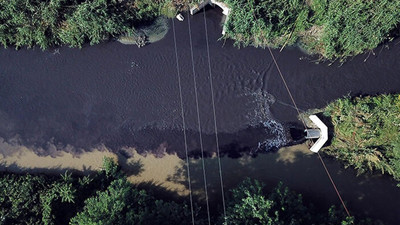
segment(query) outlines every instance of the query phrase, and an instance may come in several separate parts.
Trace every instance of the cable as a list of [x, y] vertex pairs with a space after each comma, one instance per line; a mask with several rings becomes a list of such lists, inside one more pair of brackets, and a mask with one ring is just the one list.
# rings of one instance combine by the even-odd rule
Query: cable
[[338, 190], [328, 170], [322, 158], [319, 153], [319, 152], [317, 153], [320, 160], [330, 180], [340, 200], [348, 216], [351, 217], [351, 216]]
[[289, 95], [294, 106], [302, 122], [305, 129], [307, 128], [307, 127], [304, 120], [300, 117], [301, 114], [300, 113], [299, 108], [298, 108], [296, 103], [295, 102], [291, 92], [285, 80], [278, 64], [269, 46], [268, 45], [268, 49], [273, 60], [275, 64], [279, 74], [280, 75], [282, 80]]
[[[307, 128], [304, 121], [300, 116], [300, 113], [298, 108], [296, 104], [289, 88], [285, 80], [277, 62], [269, 46], [267, 46], [273, 60], [280, 76], [293, 103], [293, 104], [296, 109], [299, 116], [306, 130], [306, 128]], [[329, 178], [343, 206], [348, 216], [350, 217], [350, 214], [334, 182], [323, 160], [319, 153], [318, 152], [318, 156]]]
[[190, 202], [191, 214], [192, 220], [192, 224], [194, 225], [195, 224], [194, 215], [193, 203], [192, 192], [191, 184], [190, 171], [189, 163], [188, 150], [187, 139], [185, 121], [184, 111], [183, 104], [182, 90], [180, 73], [179, 66], [178, 54], [177, 50], [176, 35], [174, 20], [174, 18], [172, 18], [172, 24], [174, 41], [175, 53], [177, 72], [178, 81], [181, 112], [183, 133], [184, 137], [184, 141], [186, 157], [186, 163], [187, 171], [188, 183]]
[[[272, 58], [274, 62], [280, 76], [282, 80], [289, 95], [294, 106], [295, 107], [298, 114], [299, 118], [302, 122], [305, 129], [307, 128], [305, 122], [303, 118], [302, 118], [296, 103], [288, 86], [285, 79], [284, 78], [279, 66], [276, 60], [274, 55], [271, 50], [269, 46], [267, 46], [267, 47]], [[318, 152], [318, 156], [330, 180], [342, 204], [348, 216], [350, 217], [350, 214], [336, 186], [324, 162], [322, 158]], [[256, 20], [256, 15], [255, 15], [253, 11], [253, 15]]]
[[214, 126], [216, 145], [217, 154], [218, 162], [219, 172], [221, 188], [221, 194], [222, 198], [223, 210], [225, 223], [226, 225], [226, 210], [224, 192], [223, 183], [222, 170], [220, 157], [219, 144], [218, 134], [217, 127], [217, 123], [215, 105], [214, 95], [212, 74], [210, 57], [209, 42], [207, 25], [206, 18], [206, 11], [204, 6], [203, 11], [204, 19], [205, 31], [206, 41], [207, 51], [208, 61], [209, 77], [211, 93], [212, 103], [213, 108]]
[[195, 95], [197, 114], [198, 125], [200, 144], [202, 163], [203, 175], [204, 181], [205, 195], [206, 201], [207, 213], [209, 225], [211, 225], [210, 213], [209, 206], [208, 196], [207, 185], [206, 173], [205, 169], [204, 154], [203, 142], [202, 138], [201, 127], [198, 98], [197, 89], [196, 76], [194, 62], [193, 48], [191, 30], [190, 19], [190, 15], [188, 11], [188, 21], [189, 37], [191, 54], [192, 70], [193, 74], [193, 78]]

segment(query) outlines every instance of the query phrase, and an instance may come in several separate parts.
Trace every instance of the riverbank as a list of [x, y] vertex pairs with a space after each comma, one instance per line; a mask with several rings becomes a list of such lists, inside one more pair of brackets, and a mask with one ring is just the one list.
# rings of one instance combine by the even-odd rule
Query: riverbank
[[[224, 217], [228, 218], [231, 223], [239, 225], [251, 221], [258, 221], [262, 224], [266, 224], [272, 219], [283, 224], [292, 223], [308, 225], [314, 223], [321, 224], [350, 222], [364, 224], [377, 224], [365, 219], [365, 215], [358, 217], [354, 215], [347, 217], [343, 210], [334, 205], [323, 211], [313, 205], [299, 194], [280, 182], [276, 185], [266, 184], [257, 180], [246, 178], [234, 187], [226, 191], [226, 215], [220, 208], [220, 203], [211, 203], [211, 213], [207, 214], [200, 206], [196, 198], [191, 206], [183, 199], [170, 199], [173, 194], [167, 190], [161, 189], [152, 183], [145, 188], [134, 185], [128, 182], [127, 175], [112, 158], [104, 158], [101, 170], [86, 176], [80, 176], [66, 172], [58, 176], [4, 173], [0, 173], [0, 188], [1, 208], [0, 217], [2, 222], [15, 224], [29, 221], [33, 223], [56, 224], [80, 224], [84, 223], [119, 224], [131, 223], [136, 224], [153, 224], [168, 225], [180, 223], [188, 224], [191, 219], [199, 225], [206, 224], [207, 218], [215, 224], [223, 224]], [[255, 207], [262, 217], [252, 213]], [[244, 201], [250, 201], [250, 204], [243, 204]], [[166, 196], [161, 196], [163, 192]]]
[[[400, 181], [400, 99], [399, 94], [387, 94], [385, 95], [356, 97], [354, 98], [347, 97], [336, 100], [332, 102], [322, 109], [309, 111], [312, 113], [319, 112], [331, 131], [329, 145], [324, 148], [323, 153], [333, 157], [341, 161], [348, 167], [354, 167], [360, 174], [373, 171], [391, 175], [395, 180]], [[305, 117], [308, 113], [301, 115]]]
[[[320, 60], [338, 60], [342, 61], [349, 57], [371, 51], [380, 44], [393, 40], [399, 33], [400, 14], [397, 10], [400, 6], [399, 2], [386, 0], [379, 2], [354, 2], [350, 0], [320, 1], [298, 1], [291, 3], [283, 1], [259, 2], [243, 0], [224, 0], [217, 4], [223, 4], [225, 15], [229, 10], [229, 18], [223, 26], [224, 39], [235, 39], [238, 46], [246, 46], [250, 45], [261, 47], [269, 46], [280, 49], [298, 43], [310, 53], [319, 55]], [[55, 3], [43, 3], [36, 7], [36, 1], [4, 1], [0, 3], [3, 12], [0, 18], [5, 25], [0, 27], [0, 32], [4, 34], [0, 38], [0, 43], [5, 47], [14, 47], [18, 48], [39, 46], [42, 50], [63, 45], [80, 48], [87, 43], [92, 45], [118, 38], [123, 43], [137, 44], [140, 48], [160, 37], [153, 31], [142, 31], [143, 24], [148, 24], [154, 22], [158, 16], [174, 18], [177, 13], [189, 10], [188, 5], [196, 5], [199, 1], [187, 0], [183, 1], [167, 0], [160, 1], [140, 0], [139, 1], [93, 2], [87, 2], [59, 1]]]
[[251, 45], [264, 48], [268, 46], [282, 49], [286, 46], [298, 43], [310, 53], [319, 55], [321, 60], [338, 60], [343, 61], [348, 57], [354, 56], [372, 50], [384, 42], [389, 41], [398, 36], [398, 26], [400, 22], [400, 13], [396, 10], [400, 7], [400, 3], [395, 1], [363, 2], [356, 2], [349, 0], [319, 1], [298, 1], [294, 2], [276, 1], [261, 2], [242, 0], [225, 0], [224, 2], [230, 7], [231, 11], [226, 27], [226, 33], [225, 38], [234, 38], [238, 46], [246, 46]]
[[[128, 176], [128, 180], [135, 184], [147, 183], [159, 186], [175, 193], [180, 196], [188, 196], [186, 173], [179, 174], [179, 171], [184, 171], [186, 166], [186, 161], [175, 154], [164, 154], [160, 157], [149, 153], [145, 153], [139, 154], [134, 148], [127, 148], [123, 150], [124, 154], [118, 153], [114, 153], [109, 149], [104, 148], [85, 151], [77, 155], [73, 155], [62, 149], [56, 154], [46, 156], [35, 154], [35, 150], [27, 148], [23, 146], [11, 146], [3, 142], [0, 146], [3, 150], [0, 155], [0, 171], [4, 171], [16, 173], [51, 174], [62, 174], [68, 171], [83, 175], [87, 175], [99, 171], [102, 167], [104, 157], [114, 158]], [[311, 155], [306, 145], [295, 145], [297, 146], [286, 147], [277, 153], [276, 161], [285, 164], [290, 163], [294, 163], [298, 157]], [[222, 160], [229, 165], [239, 163], [238, 165], [245, 166], [254, 160], [249, 156], [244, 156], [240, 159], [224, 157]], [[200, 159], [190, 158], [191, 164], [198, 167]], [[202, 194], [201, 186], [198, 186], [194, 193], [199, 196]], [[216, 159], [215, 154], [205, 160], [215, 163]], [[218, 181], [216, 176], [212, 176], [212, 182]], [[244, 178], [251, 175], [244, 173], [240, 178]], [[193, 172], [200, 173], [199, 167]], [[129, 152], [129, 157], [126, 156], [126, 152]], [[195, 178], [201, 175], [196, 173]], [[259, 157], [264, 158], [263, 153]], [[216, 188], [216, 184], [212, 184]], [[261, 159], [256, 161], [263, 161]]]
[[[226, 157], [221, 158], [224, 186], [226, 190], [236, 186], [247, 177], [257, 179], [267, 184], [266, 190], [271, 191], [280, 180], [293, 190], [303, 194], [303, 199], [307, 199], [307, 204], [312, 203], [323, 212], [333, 204], [340, 204], [317, 157], [309, 151], [305, 145], [298, 145], [280, 149], [277, 153], [261, 154], [254, 158], [249, 156], [236, 159]], [[105, 156], [111, 156], [116, 159], [128, 176], [128, 180], [139, 187], [144, 188], [152, 187], [156, 190], [166, 190], [170, 195], [165, 197], [171, 200], [171, 195], [184, 200], [187, 196], [186, 162], [175, 155], [165, 155], [162, 159], [150, 154], [146, 156], [133, 152], [132, 157], [128, 159], [121, 155], [116, 155], [107, 151], [93, 151], [71, 159], [69, 155], [50, 157], [36, 156], [29, 154], [16, 154], [0, 160], [2, 165], [20, 162], [14, 168], [21, 168], [19, 172], [62, 173], [67, 169], [81, 173], [95, 172], [101, 165], [100, 155]], [[395, 212], [398, 197], [400, 197], [396, 184], [388, 177], [377, 174], [356, 176], [356, 171], [349, 169], [345, 169], [335, 160], [325, 159], [335, 181], [352, 214], [360, 216], [381, 219], [388, 224], [395, 224], [400, 218], [396, 216], [400, 214]], [[220, 204], [220, 184], [218, 172], [217, 159], [213, 157], [205, 159], [210, 203], [212, 208]], [[193, 193], [200, 204], [204, 204], [204, 185], [200, 160], [191, 159], [190, 163]], [[19, 171], [8, 169], [8, 171]], [[379, 208], [374, 207], [378, 204]]]
[[14, 47], [18, 49], [24, 47], [39, 47], [43, 50], [52, 47], [63, 45], [80, 48], [87, 43], [91, 45], [117, 38], [125, 35], [133, 38], [138, 46], [142, 46], [146, 44], [147, 38], [154, 38], [155, 35], [146, 36], [147, 34], [139, 29], [137, 30], [141, 25], [151, 22], [160, 16], [165, 16], [174, 17], [178, 9], [182, 8], [181, 4], [171, 0], [159, 1], [146, 0], [132, 1], [93, 2], [89, 1], [80, 2], [70, 1], [43, 2], [39, 4], [35, 1], [21, 1], [4, 1], [0, 2], [0, 7], [2, 10], [0, 17], [3, 26], [0, 26], [0, 44], [6, 47]]

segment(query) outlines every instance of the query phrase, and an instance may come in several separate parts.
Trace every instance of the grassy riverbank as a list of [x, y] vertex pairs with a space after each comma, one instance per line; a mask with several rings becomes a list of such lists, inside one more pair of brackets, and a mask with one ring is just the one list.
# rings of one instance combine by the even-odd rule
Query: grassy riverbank
[[[399, 34], [398, 26], [400, 22], [400, 2], [392, 0], [370, 1], [335, 0], [319, 0], [307, 1], [301, 0], [289, 1], [281, 0], [277, 1], [273, 0], [258, 1], [252, 0], [223, 0], [231, 9], [225, 37], [234, 39], [238, 45], [270, 46], [278, 48], [298, 43], [309, 52], [319, 54], [321, 58], [330, 60], [339, 59], [344, 60], [346, 57], [359, 54], [377, 47], [380, 43], [391, 40]], [[106, 0], [94, 1], [48, 0], [44, 1], [34, 0], [16, 0], [14, 1], [0, 1], [0, 42], [4, 47], [11, 46], [18, 48], [25, 46], [31, 47], [38, 46], [43, 49], [58, 45], [68, 45], [72, 47], [81, 47], [84, 43], [96, 44], [102, 41], [123, 36], [137, 38], [140, 46], [144, 44], [146, 37], [141, 36], [140, 32], [136, 33], [138, 26], [145, 24], [159, 16], [173, 17], [179, 11], [188, 10], [187, 5], [196, 4], [199, 0], [143, 0], [129, 1]]]
[[400, 1], [387, 0], [375, 1], [329, 0], [317, 0], [309, 1], [297, 0], [293, 1], [275, 0], [258, 1], [250, 0], [224, 0], [230, 7], [232, 11], [227, 24], [226, 37], [236, 40], [238, 45], [272, 46], [280, 48], [297, 42], [311, 53], [319, 54], [321, 58], [332, 60], [337, 59], [344, 60], [346, 57], [356, 55], [375, 48], [381, 43], [392, 39], [398, 35], [398, 26], [400, 22]]
[[128, 1], [106, 0], [91, 1], [53, 0], [40, 1], [40, 0], [17, 0], [13, 1], [0, 1], [0, 42], [4, 47], [11, 46], [18, 48], [25, 46], [29, 47], [38, 46], [43, 49], [57, 45], [68, 45], [72, 47], [81, 47], [84, 43], [97, 44], [102, 41], [118, 37], [121, 35], [135, 35], [135, 28], [141, 24], [151, 21], [161, 15], [174, 16], [176, 9], [181, 7], [180, 1], [168, 0], [144, 0]]
[[[157, 188], [153, 190], [149, 187], [145, 190], [128, 182], [126, 174], [109, 158], [105, 158], [102, 171], [85, 176], [78, 176], [67, 173], [60, 176], [0, 173], [0, 224], [18, 224], [27, 222], [31, 224], [164, 224], [191, 224], [190, 206], [181, 199], [177, 202], [165, 197], [172, 194]], [[227, 218], [231, 224], [350, 224], [379, 224], [368, 221], [347, 217], [342, 209], [332, 206], [327, 213], [319, 213], [311, 206], [304, 202], [302, 196], [292, 191], [280, 183], [269, 192], [265, 192], [265, 185], [255, 180], [246, 179], [236, 187], [227, 192]], [[196, 205], [203, 203], [198, 202], [195, 206], [195, 225], [207, 224], [207, 217], [204, 210]], [[223, 224], [222, 211], [212, 212], [212, 224]]]
[[383, 95], [372, 97], [345, 98], [337, 100], [329, 104], [324, 110], [324, 114], [331, 119], [334, 134], [331, 145], [323, 149], [323, 153], [333, 156], [342, 161], [348, 166], [353, 166], [361, 173], [369, 171], [376, 171], [390, 175], [400, 182], [400, 95]]

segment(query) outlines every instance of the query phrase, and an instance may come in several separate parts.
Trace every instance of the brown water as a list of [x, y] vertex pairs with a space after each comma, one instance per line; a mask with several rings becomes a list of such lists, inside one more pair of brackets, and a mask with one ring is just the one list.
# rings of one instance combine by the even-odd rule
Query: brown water
[[[103, 156], [113, 157], [118, 161], [128, 175], [131, 182], [140, 186], [154, 189], [167, 197], [171, 198], [171, 195], [187, 201], [188, 197], [186, 161], [181, 159], [176, 155], [166, 155], [162, 158], [158, 158], [151, 154], [146, 156], [140, 155], [133, 149], [125, 149], [131, 153], [132, 157], [128, 159], [120, 155], [113, 154], [108, 149], [96, 150], [82, 154], [77, 158], [68, 153], [62, 152], [57, 156], [53, 157], [47, 156], [39, 156], [33, 153], [31, 149], [19, 148], [14, 147], [16, 153], [4, 158], [0, 157], [1, 169], [16, 172], [28, 171], [30, 172], [61, 173], [67, 170], [73, 170], [84, 173], [100, 169]], [[280, 180], [291, 189], [303, 194], [305, 202], [314, 204], [324, 214], [331, 205], [340, 203], [316, 155], [310, 152], [305, 144], [281, 148], [277, 153], [262, 154], [257, 157], [244, 156], [238, 159], [223, 157], [221, 160], [225, 192], [230, 188], [234, 187], [244, 179], [248, 177], [260, 180], [266, 184], [266, 190], [272, 190]], [[325, 159], [328, 167], [352, 215], [363, 217], [379, 218], [388, 224], [398, 224], [400, 212], [398, 205], [400, 194], [395, 182], [390, 177], [377, 174], [371, 175], [356, 176], [355, 170], [349, 169], [344, 169], [335, 160]], [[214, 213], [221, 207], [221, 193], [219, 176], [216, 157], [206, 158], [206, 169], [210, 206]], [[193, 193], [195, 199], [201, 204], [205, 203], [203, 173], [200, 160], [191, 159], [190, 164]]]
[[[63, 47], [46, 51], [35, 49], [24, 50], [0, 49], [0, 135], [3, 145], [1, 150], [3, 157], [12, 157], [18, 146], [41, 155], [57, 156], [61, 154], [71, 154], [70, 161], [78, 160], [71, 157], [93, 149], [104, 148], [128, 156], [132, 154], [128, 149], [133, 148], [142, 153], [148, 151], [160, 156], [165, 152], [184, 156], [182, 128], [172, 34], [170, 31], [163, 40], [140, 49], [134, 46], [127, 46], [114, 42], [78, 49]], [[221, 150], [225, 156], [238, 157], [246, 153], [279, 147], [289, 142], [288, 128], [293, 125], [299, 128], [296, 112], [290, 105], [290, 99], [267, 51], [250, 47], [241, 49], [234, 48], [231, 41], [219, 41], [221, 15], [217, 10], [209, 10], [207, 14], [217, 115]], [[300, 110], [323, 106], [330, 101], [344, 95], [374, 94], [388, 92], [400, 92], [400, 47], [393, 42], [388, 48], [380, 47], [374, 51], [378, 53], [364, 62], [367, 55], [358, 56], [341, 66], [312, 63], [308, 56], [294, 48], [274, 52]], [[339, 202], [316, 157], [300, 156], [292, 164], [277, 160], [286, 152], [281, 150], [276, 154], [262, 155], [254, 159], [245, 157], [239, 159], [223, 158], [224, 177], [233, 178], [225, 180], [228, 188], [247, 176], [259, 178], [269, 185], [280, 180], [324, 206]], [[355, 178], [353, 170], [343, 170], [338, 162], [329, 161], [328, 165], [351, 210], [383, 219], [393, 224], [400, 220], [398, 202], [400, 193], [391, 179], [387, 177], [372, 176]], [[203, 14], [193, 16], [192, 25], [196, 76], [199, 90], [200, 116], [206, 154], [210, 156], [215, 152], [211, 101], [204, 33]], [[176, 23], [185, 112], [190, 155], [194, 157], [199, 155], [198, 128], [191, 69], [188, 29], [186, 22]], [[215, 159], [209, 159], [206, 166], [211, 185], [219, 185], [211, 178], [217, 175]], [[195, 186], [201, 186], [201, 179], [197, 178]], [[151, 176], [154, 172], [146, 173], [142, 176]], [[193, 172], [197, 173], [195, 161]]]

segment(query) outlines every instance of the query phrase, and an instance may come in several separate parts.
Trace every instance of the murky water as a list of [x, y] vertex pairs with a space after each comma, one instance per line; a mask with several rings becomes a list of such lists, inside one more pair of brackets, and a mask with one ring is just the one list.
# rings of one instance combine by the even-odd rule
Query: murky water
[[[8, 140], [13, 139], [25, 145], [46, 149], [69, 147], [70, 151], [92, 148], [101, 143], [115, 150], [125, 146], [148, 150], [159, 148], [160, 144], [167, 147], [167, 151], [182, 154], [182, 142], [180, 108], [172, 35], [170, 31], [163, 40], [140, 49], [135, 46], [128, 46], [114, 42], [81, 49], [72, 49], [64, 47], [43, 52], [37, 49], [15, 51], [11, 49], [0, 49], [0, 136]], [[217, 121], [222, 147], [236, 143], [244, 150], [255, 149], [261, 141], [266, 146], [279, 146], [290, 139], [282, 128], [280, 122], [298, 122], [287, 93], [266, 50], [250, 48], [236, 49], [231, 42], [217, 41], [220, 36], [220, 17], [217, 10], [208, 10], [208, 21]], [[298, 60], [305, 57], [299, 50], [289, 49], [275, 54], [300, 109], [320, 107], [333, 99], [349, 94], [369, 94], [399, 91], [400, 83], [398, 64], [400, 57], [400, 47], [392, 43], [390, 50], [383, 49], [377, 56], [372, 56], [364, 63], [365, 56], [358, 57], [340, 67], [314, 64], [309, 60]], [[206, 143], [214, 143], [212, 111], [203, 18], [201, 13], [192, 20], [195, 67], [199, 97], [201, 128]], [[186, 126], [190, 136], [190, 151], [198, 149], [198, 129], [187, 22], [177, 22], [177, 36]], [[207, 152], [214, 149], [207, 147]]]
[[[107, 43], [79, 50], [65, 47], [43, 51], [36, 49], [22, 50], [0, 49], [0, 136], [5, 142], [4, 146], [21, 145], [42, 154], [57, 155], [61, 151], [67, 151], [74, 154], [92, 149], [103, 145], [116, 152], [126, 147], [135, 147], [139, 152], [150, 151], [158, 155], [175, 152], [183, 158], [184, 152], [177, 74], [172, 33], [168, 32], [163, 40], [139, 49], [135, 46], [128, 46], [115, 42]], [[239, 49], [233, 47], [231, 41], [219, 41], [221, 29], [220, 24], [221, 16], [217, 9], [207, 11], [217, 121], [222, 154], [237, 158], [244, 152], [255, 151], [260, 145], [265, 149], [280, 146], [290, 141], [287, 128], [291, 122], [297, 125], [296, 113], [268, 52], [262, 49], [247, 48]], [[400, 91], [399, 63], [400, 59], [400, 46], [395, 42], [389, 45], [390, 49], [381, 47], [365, 62], [366, 54], [356, 57], [343, 65], [315, 64], [298, 49], [287, 49], [281, 52], [273, 51], [296, 101], [301, 110], [323, 106], [330, 101], [344, 95], [374, 94]], [[200, 13], [192, 18], [192, 28], [196, 77], [199, 97], [200, 117], [205, 149], [209, 156], [215, 149], [214, 124], [212, 110], [203, 17]], [[176, 24], [184, 106], [190, 156], [199, 157], [200, 148], [189, 41], [187, 21]], [[298, 191], [303, 191], [312, 196], [311, 184], [318, 180], [327, 180], [322, 168], [308, 166], [313, 162], [305, 160], [303, 165], [296, 163], [281, 167], [263, 168], [262, 164], [273, 165], [275, 155], [269, 154], [270, 160], [261, 161], [244, 175], [258, 177], [264, 174], [263, 180], [289, 180], [289, 186], [296, 183]], [[375, 194], [387, 200], [387, 206], [380, 206], [387, 214], [378, 214], [390, 217], [388, 221], [400, 220], [398, 212], [392, 207], [399, 195], [397, 189], [392, 188], [394, 182], [378, 178]], [[348, 176], [341, 189], [351, 195], [354, 187], [367, 180], [352, 179]], [[314, 185], [316, 190], [328, 190], [331, 185], [327, 182]], [[328, 201], [327, 193], [318, 192], [317, 200]], [[305, 179], [290, 175], [292, 170], [310, 177]], [[13, 151], [12, 146], [2, 149], [3, 156]], [[338, 163], [332, 162], [333, 171], [341, 171]], [[362, 195], [370, 195], [363, 188]], [[335, 197], [333, 190], [329, 195]]]

